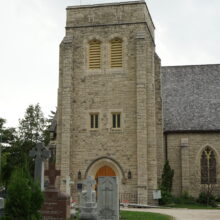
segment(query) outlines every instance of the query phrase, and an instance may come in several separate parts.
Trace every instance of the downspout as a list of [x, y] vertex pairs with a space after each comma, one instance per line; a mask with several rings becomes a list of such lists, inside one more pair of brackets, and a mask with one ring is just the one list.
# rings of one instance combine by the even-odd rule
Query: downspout
[[165, 140], [164, 139], [165, 143], [165, 161], [169, 160], [168, 159], [168, 136], [167, 138], [168, 134], [167, 132], [164, 132], [164, 136]]

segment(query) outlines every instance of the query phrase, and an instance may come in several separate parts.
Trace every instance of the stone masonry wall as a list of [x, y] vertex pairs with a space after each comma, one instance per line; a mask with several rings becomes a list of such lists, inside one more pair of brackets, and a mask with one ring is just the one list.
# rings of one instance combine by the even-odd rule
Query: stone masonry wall
[[176, 195], [181, 195], [181, 193], [187, 192], [196, 198], [202, 189], [202, 185], [200, 183], [200, 158], [202, 150], [208, 145], [214, 149], [216, 155], [217, 165], [216, 164], [217, 170], [217, 184], [214, 189], [215, 193], [220, 196], [220, 138], [220, 134], [215, 132], [210, 133], [206, 133], [173, 133], [168, 134], [168, 159], [172, 168], [173, 168], [175, 172], [174, 176], [173, 189], [173, 193]]
[[158, 172], [157, 170], [158, 178], [158, 182], [160, 182], [163, 168], [165, 160], [165, 155], [163, 141], [163, 114], [162, 103], [161, 84], [161, 76], [160, 72], [161, 66], [161, 61], [159, 57], [155, 54], [155, 93], [156, 113], [156, 129], [157, 153], [157, 164]]
[[[158, 174], [157, 161], [162, 153], [158, 154], [159, 146], [162, 142], [161, 127], [161, 119], [159, 95], [159, 64], [157, 60], [157, 80], [155, 76], [155, 46], [153, 38], [153, 25], [145, 4], [141, 2], [129, 4], [112, 4], [104, 6], [76, 7], [69, 7], [67, 11], [67, 32], [60, 48], [60, 79], [58, 95], [57, 156], [57, 168], [61, 170], [60, 187], [64, 192], [65, 188], [62, 180], [69, 174], [77, 184], [77, 174], [80, 170], [83, 177], [88, 174], [95, 176], [90, 169], [96, 161], [101, 161], [100, 166], [109, 161], [119, 175], [120, 191], [126, 193], [139, 193], [141, 202], [153, 204], [152, 191], [157, 188], [157, 178]], [[110, 40], [117, 36], [123, 40], [123, 68], [111, 69], [109, 62]], [[88, 70], [88, 42], [94, 39], [101, 40], [101, 70]], [[111, 112], [121, 112], [122, 118], [122, 128], [117, 130], [112, 129], [111, 118]], [[100, 127], [95, 130], [90, 130], [89, 115], [95, 112], [100, 114]], [[132, 179], [127, 179], [129, 169], [132, 174]], [[76, 191], [76, 183], [72, 190]]]

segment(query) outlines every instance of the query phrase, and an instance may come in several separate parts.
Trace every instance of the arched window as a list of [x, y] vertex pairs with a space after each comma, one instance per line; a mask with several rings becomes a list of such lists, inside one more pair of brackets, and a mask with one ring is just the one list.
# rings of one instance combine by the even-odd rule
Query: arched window
[[101, 67], [101, 42], [97, 40], [93, 40], [89, 42], [89, 69], [100, 69]]
[[212, 147], [207, 146], [203, 151], [201, 155], [201, 184], [216, 184], [216, 159], [214, 151], [210, 148]]
[[111, 51], [110, 53], [111, 59], [110, 57], [111, 61], [111, 68], [118, 68], [122, 67], [122, 40], [120, 38], [116, 38], [112, 40], [111, 41], [111, 49], [110, 47]]

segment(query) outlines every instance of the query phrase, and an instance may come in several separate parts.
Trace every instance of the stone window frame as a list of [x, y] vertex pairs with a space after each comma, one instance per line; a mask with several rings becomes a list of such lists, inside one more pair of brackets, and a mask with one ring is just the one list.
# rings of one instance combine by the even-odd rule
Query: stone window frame
[[90, 113], [90, 129], [95, 130], [93, 129], [98, 129], [100, 126], [100, 114], [96, 112], [97, 113]]
[[[109, 112], [108, 116], [109, 114], [108, 127], [110, 132], [122, 132], [124, 129], [124, 114], [122, 109], [110, 109]], [[120, 113], [120, 120], [121, 118], [120, 123], [121, 127], [119, 128], [113, 128], [113, 122], [112, 117], [114, 113]]]
[[[84, 39], [83, 46], [84, 44], [84, 55], [83, 53], [84, 59], [84, 66], [83, 71], [85, 74], [86, 75], [90, 75], [88, 76], [99, 74], [103, 74], [104, 70], [105, 62], [105, 40], [98, 35], [93, 35], [89, 37]], [[89, 66], [89, 56], [90, 42], [96, 40], [100, 42], [101, 46], [101, 67], [98, 69], [90, 69]]]
[[[102, 113], [101, 110], [97, 109], [93, 109], [95, 110], [91, 110], [87, 111], [87, 121], [86, 126], [88, 131], [97, 131], [101, 130], [102, 127], [101, 120]], [[98, 128], [91, 128], [91, 116], [92, 114], [97, 115], [98, 113]]]
[[[218, 155], [216, 153], [215, 149], [209, 145], [205, 145], [207, 146], [203, 147], [200, 153], [200, 183], [201, 185], [210, 184], [217, 184], [218, 173], [217, 168], [218, 170]], [[210, 181], [210, 179], [207, 181], [204, 180], [202, 176], [204, 171], [203, 169], [202, 171], [202, 157], [205, 156], [206, 158], [205, 157], [206, 161], [208, 157], [212, 155], [214, 154], [214, 161], [215, 163], [214, 168], [213, 168], [215, 173], [213, 178], [215, 179], [212, 181]], [[207, 167], [208, 165], [207, 169], [209, 169], [209, 164], [207, 160]], [[210, 153], [208, 155], [207, 152], [209, 149]], [[209, 173], [210, 169], [208, 172]], [[209, 176], [208, 173], [207, 175]]]
[[[109, 57], [110, 68], [114, 69], [119, 68], [123, 68], [123, 58], [124, 60], [123, 51], [123, 45], [124, 43], [122, 38], [116, 37], [112, 39], [111, 38], [110, 45]], [[116, 67], [112, 65], [114, 65], [118, 63], [114, 63], [114, 56], [112, 56], [112, 52], [114, 51], [114, 46], [113, 46], [117, 41], [121, 47], [121, 50], [116, 51], [119, 52], [121, 52], [121, 57], [119, 58], [121, 58], [120, 62], [121, 66], [116, 66]]]
[[[82, 71], [85, 76], [97, 75], [102, 74], [114, 74], [118, 75], [121, 74], [125, 74], [128, 67], [128, 39], [120, 34], [116, 33], [115, 33], [111, 35], [110, 34], [108, 38], [107, 39], [95, 34], [90, 36], [86, 37], [83, 42], [84, 48], [83, 56], [84, 58], [84, 63]], [[111, 68], [110, 64], [110, 55], [111, 43], [110, 45], [111, 40], [116, 39], [114, 38], [119, 38], [123, 40], [122, 49], [122, 63], [123, 61], [122, 67], [118, 68]], [[89, 69], [89, 42], [93, 40], [97, 40], [101, 42], [101, 68], [99, 69]]]
[[121, 112], [113, 112], [111, 113], [112, 115], [112, 129], [121, 129]]
[[[102, 59], [102, 42], [100, 40], [94, 39], [92, 41], [91, 39], [88, 43], [88, 66], [89, 70], [97, 70], [101, 69]], [[97, 60], [100, 62], [96, 62], [100, 65], [98, 66], [100, 67], [96, 68], [90, 67], [94, 65], [95, 65], [93, 62], [93, 65], [91, 63], [91, 61], [94, 61], [94, 57], [92, 56], [91, 55], [91, 47], [95, 45], [97, 45], [100, 47], [99, 54], [100, 52], [99, 56], [100, 54], [99, 58], [101, 59]], [[94, 51], [93, 52], [94, 54]]]
[[[127, 69], [128, 57], [128, 39], [122, 35], [118, 33], [113, 33], [115, 34], [110, 35], [108, 39], [107, 40], [107, 56], [106, 65], [107, 73], [110, 74], [125, 74], [125, 70]], [[122, 67], [114, 68], [111, 67], [111, 44], [112, 40], [116, 39], [117, 38], [122, 40]]]

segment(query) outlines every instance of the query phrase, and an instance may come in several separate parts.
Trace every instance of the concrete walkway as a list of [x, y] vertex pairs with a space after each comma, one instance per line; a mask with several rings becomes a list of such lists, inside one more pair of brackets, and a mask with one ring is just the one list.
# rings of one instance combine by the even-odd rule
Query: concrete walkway
[[211, 210], [185, 209], [175, 209], [177, 208], [168, 209], [146, 208], [148, 209], [136, 208], [123, 208], [120, 210], [134, 211], [147, 212], [151, 212], [164, 214], [172, 216], [176, 219], [174, 220], [220, 220], [220, 209], [218, 210]]

